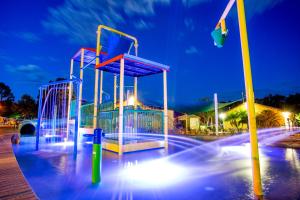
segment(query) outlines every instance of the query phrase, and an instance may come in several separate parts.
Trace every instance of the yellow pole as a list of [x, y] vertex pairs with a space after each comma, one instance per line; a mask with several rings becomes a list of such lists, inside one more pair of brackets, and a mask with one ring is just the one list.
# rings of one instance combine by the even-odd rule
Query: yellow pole
[[[67, 133], [66, 137], [68, 141], [69, 135], [69, 131], [70, 127], [69, 124], [71, 108], [72, 95], [73, 91], [73, 86], [72, 82], [70, 82], [69, 85], [68, 101], [68, 107], [67, 122]], [[71, 59], [70, 66], [70, 77], [69, 75], [70, 80], [72, 79], [73, 73], [73, 69], [74, 61], [75, 60]]]
[[225, 24], [225, 20], [224, 18], [221, 22], [221, 28], [222, 34], [226, 34], [227, 33], [226, 22]]
[[251, 69], [248, 41], [246, 22], [245, 12], [244, 7], [244, 0], [237, 0], [237, 7], [239, 24], [240, 34], [241, 45], [243, 61], [244, 73], [245, 85], [247, 101], [248, 118], [249, 124], [249, 128], [251, 148], [252, 171], [253, 181], [253, 187], [254, 193], [258, 199], [263, 199], [263, 193], [262, 189], [260, 169], [259, 157], [258, 142], [257, 137], [256, 120], [255, 115], [254, 96]]
[[[79, 115], [78, 119], [79, 123], [79, 129], [80, 127], [81, 117], [81, 113], [82, 97], [82, 84], [80, 84], [79, 89], [79, 107], [78, 105], [79, 109]], [[83, 72], [84, 60], [84, 51], [85, 51], [83, 47], [81, 50], [81, 55], [80, 70], [80, 78], [83, 83], [83, 76], [84, 70]]]
[[102, 104], [102, 103], [103, 99], [102, 101], [103, 97], [103, 72], [101, 69], [100, 74], [100, 96], [99, 103]]
[[[97, 128], [97, 123], [98, 105], [98, 88], [99, 74], [99, 70], [95, 68], [95, 76], [94, 93], [94, 105], [93, 122], [93, 127], [94, 129]], [[99, 57], [101, 49], [100, 40], [101, 30], [98, 30], [97, 33], [97, 41], [96, 48], [97, 46], [96, 55], [96, 67], [99, 63]]]

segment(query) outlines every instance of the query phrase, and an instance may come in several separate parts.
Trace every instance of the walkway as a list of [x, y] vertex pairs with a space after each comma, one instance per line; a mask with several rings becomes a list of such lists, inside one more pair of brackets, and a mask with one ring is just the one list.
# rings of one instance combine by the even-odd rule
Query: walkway
[[10, 140], [12, 133], [2, 133], [0, 136], [0, 200], [9, 199], [17, 199], [19, 200], [24, 199], [29, 200], [38, 199], [23, 175], [19, 167], [18, 163], [12, 150], [12, 146]]

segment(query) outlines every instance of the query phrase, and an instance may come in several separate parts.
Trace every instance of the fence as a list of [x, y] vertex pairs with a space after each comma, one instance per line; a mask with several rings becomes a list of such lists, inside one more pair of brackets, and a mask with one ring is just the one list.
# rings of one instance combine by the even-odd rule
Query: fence
[[[132, 109], [129, 107], [124, 109], [123, 117], [123, 133], [125, 143], [127, 141], [125, 140], [140, 139], [142, 135], [143, 137], [158, 136], [163, 133], [163, 111], [159, 110], [138, 110]], [[108, 138], [114, 140], [118, 140], [119, 110], [108, 110], [106, 106], [104, 109], [103, 104], [101, 108], [99, 105], [98, 120], [98, 127], [101, 127], [107, 135]], [[93, 104], [87, 104], [82, 106], [81, 111], [81, 127], [88, 128], [93, 128]]]

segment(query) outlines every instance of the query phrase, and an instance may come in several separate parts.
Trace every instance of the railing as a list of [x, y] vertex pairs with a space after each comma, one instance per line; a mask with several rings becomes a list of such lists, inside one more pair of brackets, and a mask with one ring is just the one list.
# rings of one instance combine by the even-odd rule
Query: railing
[[[124, 138], [136, 138], [142, 136], [140, 135], [147, 136], [161, 134], [163, 133], [163, 111], [159, 110], [135, 110], [130, 108], [124, 109], [123, 120], [123, 132]], [[104, 111], [100, 109], [98, 113], [98, 127], [102, 128], [104, 132], [108, 134], [110, 139], [118, 140], [118, 136], [119, 128], [118, 126], [119, 122], [119, 110], [110, 110]], [[89, 128], [93, 127], [93, 104], [83, 105], [81, 111], [81, 127]]]
[[[91, 103], [93, 104], [86, 104], [81, 106], [81, 118], [80, 127], [88, 128], [92, 128], [93, 126], [93, 114], [94, 110], [93, 105], [95, 104]], [[98, 108], [98, 116], [100, 116], [100, 111], [109, 111], [113, 110], [113, 103], [109, 103], [100, 104]]]
[[87, 105], [82, 105], [81, 108], [80, 126], [80, 127], [87, 128], [92, 128], [93, 126], [93, 104], [85, 104]]
[[[163, 133], [163, 112], [159, 110], [143, 110], [125, 109], [123, 116], [123, 131], [124, 141], [133, 140], [141, 140], [141, 138], [152, 137], [158, 136]], [[118, 109], [113, 111], [109, 111], [101, 112], [100, 113], [98, 121], [98, 126], [102, 128], [104, 132], [108, 134], [109, 139], [118, 140], [118, 131], [119, 113]]]
[[124, 110], [124, 132], [127, 133], [132, 133], [136, 132], [141, 133], [154, 133], [158, 134], [159, 133], [163, 133], [163, 112], [159, 110]]

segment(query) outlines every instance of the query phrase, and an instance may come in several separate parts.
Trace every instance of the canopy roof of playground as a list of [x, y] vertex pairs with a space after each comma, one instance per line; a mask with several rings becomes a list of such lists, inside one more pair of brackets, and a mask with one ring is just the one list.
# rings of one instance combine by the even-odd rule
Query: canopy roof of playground
[[[100, 54], [100, 64], [94, 67], [97, 69], [116, 74], [120, 74], [120, 60], [124, 58], [124, 72], [125, 76], [129, 76], [136, 77], [146, 76], [154, 74], [161, 73], [165, 70], [169, 71], [170, 67], [156, 62], [141, 58], [137, 56], [130, 55], [126, 53], [120, 54], [111, 58], [108, 53], [102, 52]], [[81, 51], [84, 50], [84, 55], [83, 62], [87, 65], [95, 65], [96, 55], [96, 50], [92, 48], [82, 48], [72, 57], [73, 60], [79, 62], [81, 61]]]
[[[188, 107], [184, 107], [180, 109], [178, 109], [180, 112], [190, 114], [194, 114], [198, 115], [199, 113], [203, 113], [214, 112], [215, 109], [214, 104], [212, 101], [211, 103], [207, 103], [200, 105], [196, 105]], [[241, 105], [239, 104], [243, 101], [239, 100], [237, 100], [235, 101], [222, 103], [218, 103], [218, 110], [224, 112], [236, 106], [237, 105]]]

